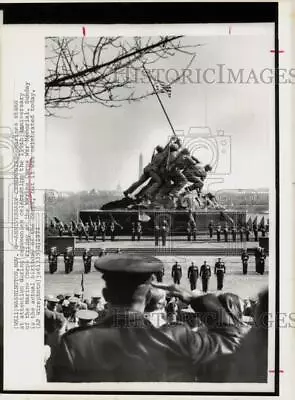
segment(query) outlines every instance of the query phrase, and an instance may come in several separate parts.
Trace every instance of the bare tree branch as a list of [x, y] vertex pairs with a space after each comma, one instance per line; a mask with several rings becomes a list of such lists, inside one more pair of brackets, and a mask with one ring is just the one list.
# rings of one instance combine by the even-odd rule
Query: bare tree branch
[[[201, 44], [188, 45], [182, 43], [182, 36], [161, 37], [142, 37], [124, 38], [120, 37], [82, 38], [51, 37], [46, 39], [46, 65], [45, 88], [45, 102], [48, 117], [55, 115], [55, 109], [69, 108], [78, 103], [98, 103], [108, 107], [118, 107], [124, 102], [138, 101], [155, 94], [152, 90], [146, 90], [144, 79], [143, 63], [148, 66], [154, 65], [159, 68], [159, 64], [179, 53], [184, 61], [186, 56], [189, 60], [185, 69], [190, 67], [196, 55], [196, 50]], [[158, 77], [152, 76], [153, 82], [162, 85], [172, 85], [180, 80], [184, 74], [180, 75], [170, 82], [164, 82]], [[137, 79], [140, 72], [142, 77]]]

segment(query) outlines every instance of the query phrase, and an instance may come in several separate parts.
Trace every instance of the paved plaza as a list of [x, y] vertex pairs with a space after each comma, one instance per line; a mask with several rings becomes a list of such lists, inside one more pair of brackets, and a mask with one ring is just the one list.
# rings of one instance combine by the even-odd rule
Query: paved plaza
[[[227, 270], [224, 281], [224, 291], [236, 293], [243, 298], [256, 296], [260, 290], [268, 286], [268, 257], [266, 261], [265, 275], [260, 275], [255, 272], [254, 257], [250, 257], [249, 263], [248, 274], [243, 276], [242, 271], [241, 258], [237, 257], [223, 257]], [[57, 295], [61, 293], [73, 293], [81, 290], [81, 277], [84, 269], [81, 255], [75, 259], [73, 272], [67, 275], [64, 272], [64, 265], [63, 258], [61, 255], [58, 260], [58, 271], [52, 275], [49, 272], [47, 259], [45, 265], [45, 294], [50, 294]], [[215, 256], [159, 256], [163, 261], [165, 265], [165, 273], [163, 283], [172, 283], [171, 268], [175, 261], [178, 261], [182, 268], [183, 275], [181, 285], [189, 289], [189, 283], [187, 277], [187, 270], [192, 260], [199, 268], [206, 259], [212, 270], [212, 276], [209, 283], [209, 291], [216, 292], [216, 278], [214, 274], [214, 265], [217, 260]], [[101, 277], [101, 274], [92, 267], [92, 272], [84, 276], [85, 298], [89, 298], [94, 295], [101, 295], [101, 291], [104, 286], [104, 282]], [[199, 278], [197, 284], [197, 289], [201, 289], [201, 282]]]

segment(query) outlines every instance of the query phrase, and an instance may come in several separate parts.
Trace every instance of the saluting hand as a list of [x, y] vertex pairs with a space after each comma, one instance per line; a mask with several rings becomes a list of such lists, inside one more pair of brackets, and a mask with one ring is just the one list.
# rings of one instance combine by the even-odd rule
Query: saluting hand
[[174, 284], [167, 285], [162, 283], [152, 282], [151, 285], [156, 288], [162, 289], [167, 291], [171, 296], [176, 297], [183, 301], [185, 303], [189, 305], [193, 298], [194, 298], [204, 294], [201, 291], [195, 290], [193, 292]]

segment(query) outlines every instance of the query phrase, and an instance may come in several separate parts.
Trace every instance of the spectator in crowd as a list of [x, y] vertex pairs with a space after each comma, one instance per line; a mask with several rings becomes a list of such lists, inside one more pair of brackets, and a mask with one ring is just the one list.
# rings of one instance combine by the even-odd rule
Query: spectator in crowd
[[166, 305], [167, 321], [169, 323], [174, 323], [178, 321], [179, 309], [178, 304], [178, 300], [176, 297], [172, 296], [172, 297], [167, 295], [167, 307]]
[[69, 300], [65, 299], [62, 304], [62, 312], [65, 318], [68, 319], [70, 316], [71, 315], [70, 304]]
[[91, 301], [89, 307], [89, 309], [95, 311], [99, 313], [99, 314], [104, 311], [104, 306], [103, 301], [101, 296], [92, 296]]
[[[227, 382], [229, 378], [229, 374], [231, 370], [234, 366], [233, 361], [234, 363], [233, 353], [223, 354], [222, 356], [203, 365], [199, 368], [198, 380], [204, 382]], [[244, 303], [242, 299], [238, 296], [234, 294], [230, 293], [224, 293], [218, 296], [218, 301], [222, 304], [223, 308], [230, 316], [234, 322], [235, 326], [239, 327], [239, 331], [241, 340], [246, 337], [250, 329], [249, 325], [243, 322]], [[207, 323], [210, 325], [212, 322], [214, 325], [214, 320], [210, 320], [207, 317]]]
[[56, 310], [59, 300], [55, 297], [51, 295], [45, 297], [44, 323], [44, 342], [45, 346], [49, 346], [50, 350], [50, 353], [47, 347], [44, 348], [45, 352], [46, 370], [49, 375], [51, 372], [51, 356], [53, 355], [57, 348], [61, 337], [65, 331], [66, 324], [66, 320], [62, 313], [57, 312]]
[[107, 255], [108, 254], [105, 248], [101, 249], [101, 250], [99, 254], [99, 257], [102, 257]]
[[46, 302], [45, 306], [44, 317], [45, 339], [45, 344], [49, 344], [51, 340], [52, 335], [58, 335], [60, 330], [61, 330], [65, 322], [64, 315], [56, 311], [59, 300], [59, 299], [51, 295], [49, 295], [45, 297], [45, 302]]
[[78, 327], [82, 327], [91, 326], [93, 325], [95, 320], [98, 318], [98, 314], [96, 311], [90, 310], [79, 310], [78, 312], [77, 310]]
[[62, 304], [64, 300], [64, 296], [63, 294], [59, 294], [55, 297], [58, 299], [58, 302], [56, 306], [56, 311], [60, 313], [62, 313]]
[[254, 314], [254, 325], [244, 338], [238, 351], [232, 357], [231, 367], [228, 374], [227, 379], [228, 382], [245, 382], [266, 383], [268, 375], [268, 294], [268, 290], [265, 290], [260, 293]]
[[69, 330], [77, 326], [78, 324], [76, 313], [78, 311], [79, 307], [80, 301], [77, 297], [74, 296], [69, 299], [68, 312], [68, 314], [66, 330]]
[[166, 293], [163, 289], [151, 288], [148, 293], [145, 310], [145, 316], [154, 326], [158, 328], [163, 325], [167, 323], [166, 308]]

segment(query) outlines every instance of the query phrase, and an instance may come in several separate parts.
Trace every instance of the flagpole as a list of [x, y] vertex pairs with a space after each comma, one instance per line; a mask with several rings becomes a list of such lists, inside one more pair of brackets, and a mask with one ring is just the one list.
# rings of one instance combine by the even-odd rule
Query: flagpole
[[154, 91], [160, 104], [163, 111], [167, 119], [172, 131], [175, 136], [177, 136], [174, 129], [172, 124], [167, 113], [161, 100], [156, 89], [155, 88], [153, 83], [150, 77], [148, 72], [145, 67], [144, 64], [142, 65], [145, 72]]
[[83, 302], [84, 299], [84, 274], [82, 271], [81, 286], [81, 290], [82, 294], [81, 296]]

